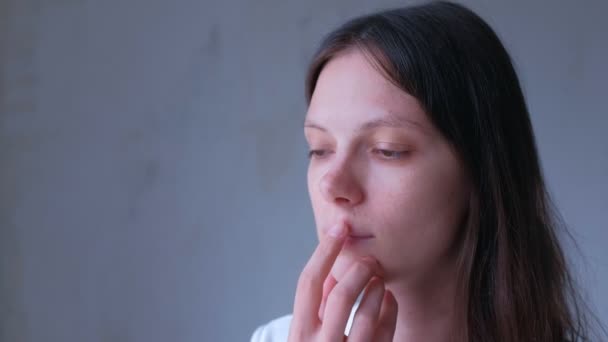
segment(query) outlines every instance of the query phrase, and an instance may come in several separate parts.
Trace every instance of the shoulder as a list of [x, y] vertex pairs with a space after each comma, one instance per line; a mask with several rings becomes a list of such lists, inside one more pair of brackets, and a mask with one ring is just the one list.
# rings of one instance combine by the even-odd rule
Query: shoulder
[[288, 337], [289, 329], [292, 318], [292, 315], [286, 315], [271, 321], [264, 325], [258, 327], [254, 332], [251, 338], [251, 342], [282, 342], [287, 341]]

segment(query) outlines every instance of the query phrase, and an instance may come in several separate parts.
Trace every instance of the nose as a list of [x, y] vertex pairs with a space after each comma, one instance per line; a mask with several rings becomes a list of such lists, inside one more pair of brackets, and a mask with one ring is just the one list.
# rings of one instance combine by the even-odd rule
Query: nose
[[320, 191], [326, 200], [341, 205], [346, 205], [351, 206], [359, 204], [364, 199], [364, 192], [360, 183], [357, 178], [354, 166], [345, 162], [341, 162], [331, 168], [321, 177], [319, 185], [320, 187]]

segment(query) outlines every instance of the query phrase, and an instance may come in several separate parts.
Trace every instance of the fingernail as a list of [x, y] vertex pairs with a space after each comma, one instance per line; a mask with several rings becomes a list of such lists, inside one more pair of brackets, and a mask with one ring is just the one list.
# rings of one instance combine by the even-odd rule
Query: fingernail
[[329, 229], [328, 234], [329, 235], [335, 238], [338, 238], [344, 235], [345, 231], [344, 224], [340, 223], [333, 226]]

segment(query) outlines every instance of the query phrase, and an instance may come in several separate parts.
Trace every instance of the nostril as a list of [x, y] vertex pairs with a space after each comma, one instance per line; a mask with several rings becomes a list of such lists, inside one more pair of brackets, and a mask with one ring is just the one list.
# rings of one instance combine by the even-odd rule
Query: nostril
[[337, 197], [339, 198], [335, 198], [335, 202], [339, 203], [340, 204], [346, 204], [350, 202], [347, 198], [341, 197]]

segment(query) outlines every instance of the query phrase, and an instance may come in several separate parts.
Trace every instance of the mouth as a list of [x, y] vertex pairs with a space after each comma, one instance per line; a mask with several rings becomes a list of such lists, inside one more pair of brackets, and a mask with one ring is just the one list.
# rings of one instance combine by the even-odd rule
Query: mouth
[[356, 250], [361, 249], [367, 250], [368, 247], [369, 249], [374, 238], [374, 236], [370, 234], [349, 234], [346, 239], [344, 243], [343, 248], [350, 250], [352, 249]]
[[347, 238], [350, 239], [361, 240], [370, 239], [374, 237], [372, 234], [349, 234]]
[[349, 234], [346, 239], [345, 243], [345, 247], [363, 246], [367, 245], [369, 241], [371, 241], [374, 237], [373, 235], [369, 234]]
[[348, 219], [344, 218], [342, 221], [348, 228], [348, 234], [346, 240], [351, 242], [355, 242], [369, 240], [374, 238], [374, 234], [366, 232], [358, 231], [358, 228], [354, 227], [353, 226], [352, 222]]

